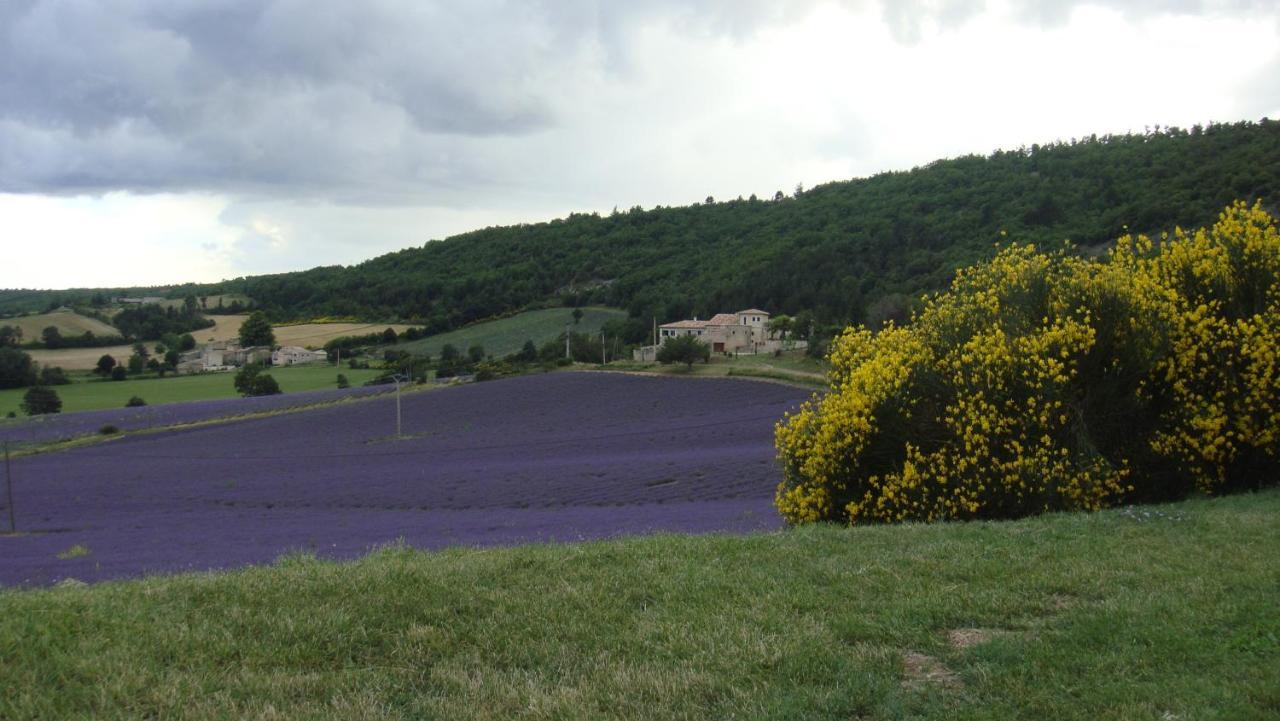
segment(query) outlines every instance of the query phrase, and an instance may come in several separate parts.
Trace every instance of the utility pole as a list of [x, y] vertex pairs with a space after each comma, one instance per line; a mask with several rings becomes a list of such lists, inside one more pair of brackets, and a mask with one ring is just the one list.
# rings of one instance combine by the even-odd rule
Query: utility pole
[[11, 533], [16, 533], [15, 513], [13, 499], [9, 444], [7, 440], [4, 443], [5, 472], [7, 493], [7, 502]]
[[401, 384], [406, 378], [401, 374], [394, 374], [392, 377], [396, 385], [396, 439], [403, 438], [402, 429], [401, 396]]
[[566, 324], [565, 343], [565, 358], [571, 360], [570, 347], [570, 324]]
[[604, 332], [602, 330], [601, 335], [602, 359], [602, 365], [607, 365], [606, 340]]

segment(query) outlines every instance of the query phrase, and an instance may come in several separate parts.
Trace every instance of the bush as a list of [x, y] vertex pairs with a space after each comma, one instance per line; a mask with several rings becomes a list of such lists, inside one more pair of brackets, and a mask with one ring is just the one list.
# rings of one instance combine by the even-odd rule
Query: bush
[[337, 375], [337, 388], [341, 389], [345, 389], [350, 387], [349, 379], [345, 375], [341, 373]]
[[1176, 499], [1195, 491], [1218, 493], [1276, 483], [1280, 473], [1280, 367], [1275, 339], [1280, 337], [1280, 238], [1274, 220], [1258, 207], [1236, 203], [1211, 230], [1174, 234], [1157, 244], [1146, 238], [1121, 238], [1104, 262], [1083, 259], [1066, 252], [1042, 253], [1030, 246], [1006, 247], [992, 262], [959, 272], [949, 292], [930, 299], [908, 326], [847, 330], [831, 345], [831, 390], [779, 424], [775, 434], [785, 474], [774, 500], [791, 523], [824, 520], [858, 522], [1018, 517], [1050, 510], [1095, 509], [1127, 501]]
[[127, 375], [128, 373], [126, 368], [116, 364], [110, 371], [110, 378], [114, 381], [123, 381], [127, 379]]
[[72, 382], [61, 367], [55, 366], [44, 366], [40, 372], [40, 385], [66, 385]]
[[99, 432], [102, 435], [113, 435], [119, 433], [120, 429], [116, 426], [112, 424], [107, 424], [100, 427]]
[[147, 405], [146, 401], [139, 396], [134, 395], [126, 402], [125, 407], [142, 407]]
[[51, 388], [44, 386], [33, 386], [26, 391], [21, 406], [23, 411], [28, 415], [54, 414], [61, 412], [62, 402], [57, 393]]
[[670, 338], [663, 342], [657, 353], [656, 359], [662, 364], [677, 363], [685, 363], [689, 369], [695, 361], [708, 362], [710, 357], [710, 346], [691, 335], [682, 335], [674, 338]]

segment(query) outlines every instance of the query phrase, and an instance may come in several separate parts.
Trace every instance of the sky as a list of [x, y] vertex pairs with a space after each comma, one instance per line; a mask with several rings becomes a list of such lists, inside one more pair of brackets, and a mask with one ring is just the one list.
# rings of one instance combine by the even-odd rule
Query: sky
[[116, 287], [181, 283], [348, 264], [481, 227], [543, 221], [564, 215], [760, 195], [922, 165], [935, 159], [1107, 133], [1144, 132], [1147, 128], [1280, 118], [1280, 0], [1035, 0], [1017, 3], [976, 0], [658, 0], [626, 3], [609, 0], [361, 0], [0, 0], [0, 288]]

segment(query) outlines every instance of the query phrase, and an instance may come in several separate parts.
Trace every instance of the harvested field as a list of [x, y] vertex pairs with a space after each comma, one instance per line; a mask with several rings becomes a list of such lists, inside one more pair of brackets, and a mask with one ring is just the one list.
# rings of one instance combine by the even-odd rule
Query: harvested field
[[[402, 333], [412, 326], [401, 324], [375, 323], [307, 323], [273, 327], [277, 345], [321, 348], [328, 341], [339, 337], [357, 335], [365, 335], [382, 331], [389, 327], [393, 328], [398, 333]], [[212, 328], [192, 333], [200, 343], [233, 339], [238, 336], [239, 329], [248, 315], [210, 316], [218, 323]]]
[[98, 360], [104, 355], [111, 355], [119, 361], [125, 361], [132, 353], [132, 345], [115, 346], [92, 348], [72, 348], [52, 350], [33, 349], [24, 351], [31, 356], [34, 361], [42, 365], [59, 366], [67, 370], [87, 370], [95, 368]]
[[45, 585], [71, 578], [87, 581], [270, 562], [288, 551], [309, 551], [325, 557], [350, 558], [399, 539], [418, 547], [573, 540], [658, 531], [740, 532], [781, 527], [771, 499], [779, 477], [771, 439], [774, 421], [809, 395], [807, 391], [781, 385], [723, 379], [675, 379], [612, 374], [554, 373], [404, 395], [404, 439], [394, 439], [395, 400], [386, 396], [354, 404], [188, 430], [137, 435], [82, 449], [19, 458], [13, 463], [19, 536], [0, 539], [0, 584]]
[[24, 339], [27, 342], [39, 340], [44, 329], [50, 326], [56, 327], [63, 336], [82, 335], [86, 330], [99, 336], [118, 335], [119, 331], [106, 323], [78, 314], [70, 310], [60, 310], [43, 314], [4, 319], [0, 319], [0, 325], [16, 326], [22, 330]]
[[277, 344], [319, 348], [330, 340], [345, 336], [367, 335], [373, 333], [380, 333], [389, 327], [401, 334], [413, 326], [401, 324], [377, 323], [310, 323], [297, 325], [279, 326], [273, 328]]

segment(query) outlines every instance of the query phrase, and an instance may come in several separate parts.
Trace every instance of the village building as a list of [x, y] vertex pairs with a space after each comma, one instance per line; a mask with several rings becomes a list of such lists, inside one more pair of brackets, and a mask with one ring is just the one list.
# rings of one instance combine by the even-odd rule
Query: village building
[[751, 354], [774, 351], [783, 347], [784, 340], [777, 337], [767, 329], [771, 313], [755, 308], [732, 313], [722, 313], [705, 320], [694, 319], [678, 321], [657, 326], [657, 345], [638, 348], [633, 355], [636, 361], [650, 362], [656, 359], [657, 348], [670, 339], [685, 336], [691, 336], [708, 345], [714, 354]]
[[209, 344], [199, 349], [182, 353], [176, 368], [178, 373], [195, 373], [213, 371], [222, 371], [252, 363], [266, 363], [272, 360], [272, 349], [267, 346], [254, 346], [243, 348], [235, 341], [222, 341]]
[[275, 350], [271, 356], [272, 366], [285, 366], [329, 360], [327, 352], [322, 350], [310, 350], [295, 346], [286, 346]]

